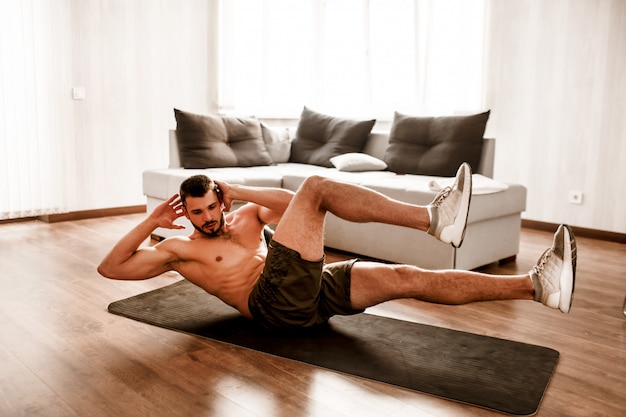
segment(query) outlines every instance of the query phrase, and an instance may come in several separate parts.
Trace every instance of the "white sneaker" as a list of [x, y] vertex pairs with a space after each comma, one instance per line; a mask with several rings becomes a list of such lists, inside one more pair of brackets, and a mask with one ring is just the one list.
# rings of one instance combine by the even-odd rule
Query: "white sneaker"
[[456, 248], [460, 247], [463, 241], [466, 228], [472, 189], [472, 176], [470, 164], [464, 163], [458, 169], [455, 182], [452, 187], [445, 187], [427, 207], [430, 215], [431, 223], [427, 232], [445, 243], [450, 243]]
[[557, 308], [564, 313], [568, 313], [571, 307], [574, 289], [577, 256], [576, 241], [572, 229], [566, 225], [560, 225], [555, 234], [552, 247], [546, 250], [529, 273], [535, 289], [535, 300], [551, 308]]

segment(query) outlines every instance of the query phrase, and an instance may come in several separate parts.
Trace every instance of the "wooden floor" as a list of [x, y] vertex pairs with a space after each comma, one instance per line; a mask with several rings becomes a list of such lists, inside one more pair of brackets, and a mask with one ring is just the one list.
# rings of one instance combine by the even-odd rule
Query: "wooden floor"
[[[110, 302], [168, 284], [180, 278], [171, 273], [142, 283], [105, 280], [96, 273], [96, 265], [118, 238], [144, 216], [128, 215], [115, 217], [50, 224], [34, 221], [0, 225], [0, 416], [104, 416], [286, 416], [498, 416], [498, 413], [434, 397], [151, 326], [109, 314], [105, 308]], [[450, 307], [405, 300], [390, 302], [371, 310], [374, 313], [433, 325], [551, 347], [562, 353], [537, 416], [626, 416], [626, 319], [621, 312], [626, 288], [626, 247], [622, 244], [579, 238], [579, 265], [573, 310], [568, 316], [529, 301], [496, 302]], [[551, 239], [551, 233], [523, 229], [521, 251], [516, 262], [484, 269], [491, 273], [527, 272]], [[328, 253], [331, 260], [345, 255]]]

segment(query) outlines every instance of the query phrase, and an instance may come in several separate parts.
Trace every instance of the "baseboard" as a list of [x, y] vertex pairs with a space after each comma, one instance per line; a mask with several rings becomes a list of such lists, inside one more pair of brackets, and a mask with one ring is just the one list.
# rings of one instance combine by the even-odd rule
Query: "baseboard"
[[[626, 234], [608, 231], [571, 226], [574, 233], [577, 237], [583, 237], [619, 243], [626, 244]], [[523, 228], [554, 232], [557, 228], [558, 224], [551, 223], [532, 220], [522, 219], [521, 224]]]
[[131, 214], [144, 213], [146, 212], [146, 205], [138, 205], [136, 206], [131, 206], [101, 209], [78, 211], [66, 213], [37, 216], [36, 219], [47, 223], [52, 223], [68, 221], [81, 220], [95, 218], [114, 216]]

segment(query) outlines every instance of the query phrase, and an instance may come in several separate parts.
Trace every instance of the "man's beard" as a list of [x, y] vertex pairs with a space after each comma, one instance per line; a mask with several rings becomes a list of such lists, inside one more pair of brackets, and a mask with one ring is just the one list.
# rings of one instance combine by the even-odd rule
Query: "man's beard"
[[222, 213], [220, 219], [218, 222], [218, 228], [210, 231], [208, 232], [203, 229], [206, 227], [210, 227], [211, 223], [212, 222], [207, 222], [201, 227], [198, 226], [192, 222], [193, 227], [199, 232], [205, 236], [208, 237], [214, 237], [218, 236], [221, 232], [225, 221], [225, 216], [223, 212]]

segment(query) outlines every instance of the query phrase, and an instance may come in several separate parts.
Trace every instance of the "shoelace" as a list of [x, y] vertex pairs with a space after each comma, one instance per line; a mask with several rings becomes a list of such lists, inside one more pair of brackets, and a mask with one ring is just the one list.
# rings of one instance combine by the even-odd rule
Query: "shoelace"
[[533, 267], [532, 270], [536, 275], [540, 276], [545, 268], [545, 264], [547, 263], [553, 252], [551, 248], [548, 248], [542, 255], [541, 259], [538, 263], [538, 264]]
[[437, 198], [433, 201], [432, 205], [436, 207], [439, 207], [443, 201], [447, 198], [452, 190], [452, 188], [448, 186], [448, 187], [443, 188], [440, 192], [436, 197]]

